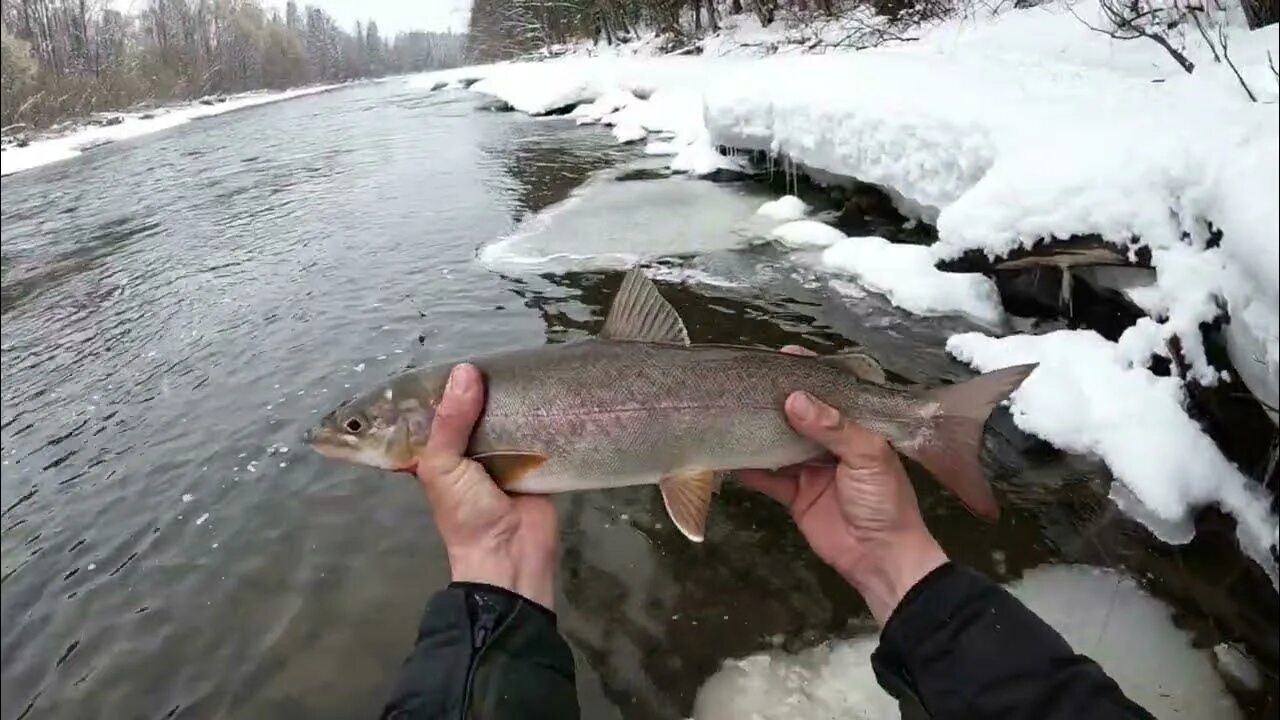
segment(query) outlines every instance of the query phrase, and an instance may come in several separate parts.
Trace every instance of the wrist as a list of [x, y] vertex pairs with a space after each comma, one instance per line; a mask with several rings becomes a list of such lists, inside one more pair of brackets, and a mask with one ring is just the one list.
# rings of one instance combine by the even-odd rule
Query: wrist
[[451, 573], [451, 581], [483, 583], [509, 590], [541, 605], [549, 610], [553, 609], [555, 592], [554, 585], [555, 566], [554, 557], [545, 561], [541, 558], [527, 557], [513, 558], [506, 554], [490, 550], [478, 549], [456, 550], [450, 549], [448, 553]]
[[516, 580], [517, 574], [515, 565], [510, 559], [490, 553], [449, 549], [448, 554], [452, 582], [471, 582], [489, 584], [518, 593]]
[[883, 626], [909, 590], [928, 574], [948, 561], [948, 557], [926, 529], [905, 534], [901, 537], [886, 539], [881, 547], [871, 548], [849, 567], [837, 568], [841, 574], [862, 596], [878, 625]]

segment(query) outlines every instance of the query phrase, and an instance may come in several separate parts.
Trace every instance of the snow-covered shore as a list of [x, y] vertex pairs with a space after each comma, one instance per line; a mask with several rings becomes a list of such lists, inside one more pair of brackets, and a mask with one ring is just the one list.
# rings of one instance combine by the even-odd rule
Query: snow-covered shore
[[138, 137], [178, 126], [196, 119], [218, 115], [250, 107], [332, 90], [342, 85], [317, 85], [281, 91], [257, 91], [227, 96], [212, 104], [196, 101], [144, 111], [111, 114], [121, 119], [113, 124], [78, 127], [64, 134], [39, 138], [23, 146], [9, 145], [0, 153], [0, 175], [8, 175], [75, 157], [88, 149], [112, 142]]
[[[832, 273], [847, 274], [912, 313], [961, 313], [995, 324], [1002, 315], [985, 278], [939, 273], [931, 264], [975, 251], [995, 259], [1061, 238], [1096, 236], [1156, 270], [1154, 284], [1127, 290], [1126, 297], [1150, 315], [1114, 342], [1085, 331], [1011, 337], [957, 336], [947, 346], [952, 354], [982, 371], [1038, 358], [1043, 365], [1010, 403], [1018, 426], [1067, 451], [1097, 454], [1130, 492], [1111, 495], [1139, 500], [1144, 507], [1123, 507], [1169, 541], [1183, 540], [1195, 510], [1214, 503], [1236, 518], [1242, 548], [1276, 581], [1277, 522], [1264, 492], [1235, 467], [1188, 414], [1184, 381], [1213, 386], [1225, 373], [1209, 363], [1200, 327], [1225, 313], [1227, 346], [1237, 373], [1265, 406], [1276, 407], [1280, 380], [1280, 92], [1266, 62], [1280, 50], [1275, 25], [1258, 31], [1227, 25], [1233, 59], [1261, 102], [1250, 102], [1232, 74], [1193, 36], [1185, 49], [1199, 69], [1187, 76], [1153, 42], [1113, 40], [1083, 25], [1099, 12], [1092, 0], [1082, 0], [1069, 9], [1056, 5], [955, 19], [920, 31], [917, 41], [857, 51], [748, 57], [732, 51], [734, 33], [769, 34], [741, 22], [695, 57], [579, 56], [486, 68], [473, 90], [494, 96], [520, 111], [537, 114], [569, 108], [580, 123], [608, 123], [620, 142], [648, 141], [649, 154], [671, 155], [671, 169], [699, 175], [740, 163], [715, 151], [717, 146], [769, 153], [824, 183], [870, 182], [884, 189], [903, 213], [935, 225], [939, 240], [931, 247], [910, 249], [871, 239], [781, 229], [775, 233], [785, 243], [830, 245], [821, 260]], [[1187, 363], [1185, 378], [1159, 378], [1148, 369], [1154, 357], [1168, 356], [1175, 340]]]

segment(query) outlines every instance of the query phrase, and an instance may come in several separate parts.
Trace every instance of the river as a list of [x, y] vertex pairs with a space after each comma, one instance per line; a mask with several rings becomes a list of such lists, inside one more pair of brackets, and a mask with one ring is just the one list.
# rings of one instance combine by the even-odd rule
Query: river
[[[395, 79], [205, 119], [166, 133], [119, 143], [3, 179], [3, 718], [369, 718], [385, 699], [429, 593], [448, 581], [447, 567], [417, 484], [407, 478], [325, 461], [299, 444], [304, 427], [349, 394], [406, 368], [492, 351], [585, 338], [599, 327], [624, 264], [651, 255], [663, 291], [685, 318], [694, 341], [776, 346], [796, 342], [822, 352], [863, 345], [900, 381], [934, 382], [970, 374], [941, 351], [947, 334], [977, 327], [962, 319], [915, 318], [872, 296], [841, 294], [799, 255], [759, 241], [750, 213], [776, 193], [763, 186], [675, 179], [600, 128], [487, 110], [463, 90], [426, 93]], [[578, 657], [584, 717], [686, 717], [699, 687], [723, 660], [781, 644], [792, 649], [873, 629], [862, 602], [810, 554], [778, 507], [730, 484], [714, 507], [707, 543], [690, 545], [671, 527], [652, 487], [559, 496], [564, 546], [558, 614]], [[1002, 411], [990, 423], [984, 454], [1007, 512], [994, 528], [975, 521], [923, 476], [917, 484], [926, 516], [950, 555], [1005, 580], [1045, 563], [1072, 562], [1122, 568], [1167, 604], [1201, 648], [1229, 639], [1247, 648], [1269, 674], [1262, 691], [1235, 695], [1248, 715], [1276, 706], [1276, 594], [1235, 548], [1230, 527], [1210, 517], [1196, 542], [1175, 549], [1158, 544], [1105, 500], [1105, 469], [1092, 460], [1065, 456], [1022, 434]]]

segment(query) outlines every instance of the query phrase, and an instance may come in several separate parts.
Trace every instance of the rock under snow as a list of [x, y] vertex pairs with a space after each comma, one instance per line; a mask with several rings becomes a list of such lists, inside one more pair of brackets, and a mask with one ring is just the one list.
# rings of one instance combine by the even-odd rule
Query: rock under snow
[[809, 212], [809, 206], [796, 196], [786, 195], [777, 199], [764, 203], [757, 211], [758, 215], [781, 221], [799, 220]]
[[799, 248], [828, 247], [847, 238], [840, 230], [821, 222], [812, 220], [795, 220], [783, 224], [770, 231], [769, 236], [791, 247]]
[[823, 252], [821, 262], [826, 267], [851, 274], [866, 288], [885, 295], [894, 305], [921, 315], [961, 314], [991, 327], [999, 328], [1005, 319], [997, 288], [991, 279], [979, 273], [951, 273], [937, 270], [929, 248], [917, 245], [895, 244], [878, 237], [852, 237], [838, 241]]

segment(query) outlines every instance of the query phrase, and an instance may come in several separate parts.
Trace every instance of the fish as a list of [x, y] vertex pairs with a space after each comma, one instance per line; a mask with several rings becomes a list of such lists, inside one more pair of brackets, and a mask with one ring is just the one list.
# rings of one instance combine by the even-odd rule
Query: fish
[[[1016, 389], [1037, 366], [1019, 365], [984, 374], [962, 383], [930, 388], [903, 388], [888, 383], [878, 362], [861, 352], [808, 357], [753, 347], [691, 343], [683, 320], [641, 270], [635, 268], [625, 276], [598, 336], [584, 341], [520, 349], [467, 360], [486, 378], [486, 404], [465, 453], [483, 466], [498, 485], [507, 492], [544, 494], [656, 484], [674, 525], [691, 541], [702, 542], [719, 473], [746, 468], [774, 469], [822, 458], [824, 449], [791, 429], [783, 412], [784, 399], [793, 391], [805, 390], [868, 429], [882, 434], [895, 450], [919, 463], [976, 516], [995, 523], [1000, 508], [978, 458], [985, 424], [992, 409]], [[326, 457], [387, 470], [413, 472], [453, 364], [410, 370], [340, 405], [306, 433], [306, 443]]]

